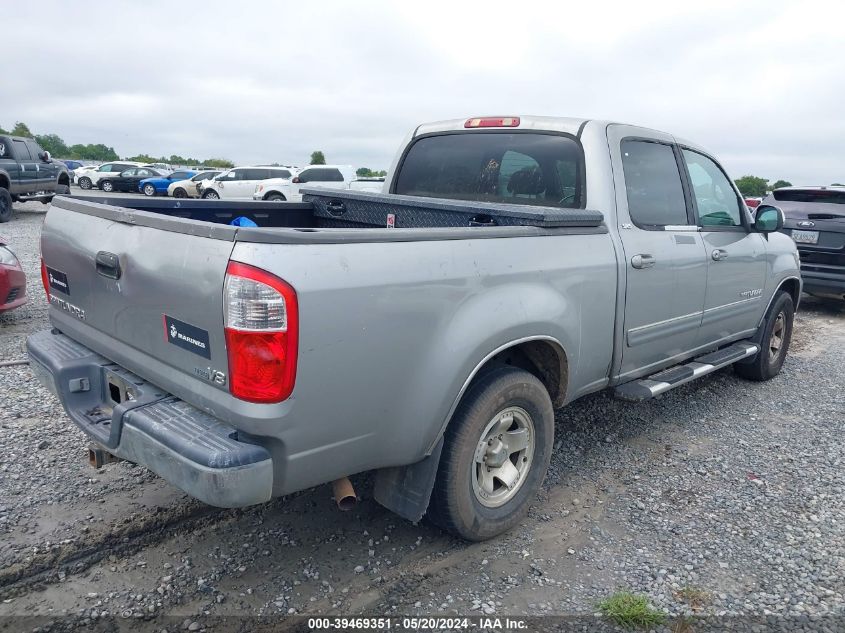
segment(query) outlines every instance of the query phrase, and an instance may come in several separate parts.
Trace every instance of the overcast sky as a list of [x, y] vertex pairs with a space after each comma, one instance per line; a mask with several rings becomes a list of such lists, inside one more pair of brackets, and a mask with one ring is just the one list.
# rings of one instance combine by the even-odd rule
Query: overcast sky
[[157, 0], [92, 2], [42, 1], [3, 4], [3, 62], [0, 77], [0, 125], [8, 128], [21, 119], [36, 133], [57, 132], [68, 144], [104, 142], [124, 157], [139, 153], [228, 158], [240, 164], [275, 162], [305, 164], [312, 150], [323, 150], [329, 162], [386, 169], [404, 135], [421, 122], [478, 115], [534, 114], [606, 118], [658, 128], [688, 138], [716, 152], [734, 178], [748, 173], [798, 184], [845, 183], [845, 2], [644, 2], [482, 2], [397, 0], [354, 3], [328, 0], [288, 2], [212, 1], [174, 3]]

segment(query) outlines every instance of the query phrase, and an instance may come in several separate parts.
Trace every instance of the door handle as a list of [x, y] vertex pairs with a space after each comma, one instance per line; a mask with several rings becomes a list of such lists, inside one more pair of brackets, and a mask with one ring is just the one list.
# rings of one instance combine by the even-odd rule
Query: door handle
[[729, 254], [728, 252], [722, 249], [714, 249], [711, 254], [712, 259], [715, 261], [720, 261], [728, 258]]
[[119, 280], [122, 274], [119, 257], [115, 254], [104, 251], [101, 251], [97, 253], [95, 260], [96, 270], [100, 275], [117, 280]]
[[633, 268], [638, 269], [643, 269], [652, 267], [656, 262], [655, 258], [649, 254], [636, 254], [631, 259], [631, 264]]

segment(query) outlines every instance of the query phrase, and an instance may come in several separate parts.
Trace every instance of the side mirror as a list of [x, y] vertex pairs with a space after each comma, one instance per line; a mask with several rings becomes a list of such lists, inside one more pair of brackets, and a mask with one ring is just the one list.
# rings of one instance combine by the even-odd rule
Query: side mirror
[[51, 156], [49, 152], [45, 150], [40, 155], [40, 159], [44, 162], [50, 162], [51, 160]]
[[755, 217], [754, 227], [755, 231], [765, 234], [779, 231], [783, 228], [785, 217], [783, 212], [779, 207], [771, 205], [764, 205], [762, 204], [757, 207]]

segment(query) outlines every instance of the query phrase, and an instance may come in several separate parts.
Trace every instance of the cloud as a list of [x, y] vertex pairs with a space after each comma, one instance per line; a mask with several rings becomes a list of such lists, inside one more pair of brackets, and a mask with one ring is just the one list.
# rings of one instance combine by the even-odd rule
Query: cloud
[[9, 5], [4, 12], [5, 51], [18, 51], [5, 66], [0, 94], [0, 124], [8, 126], [21, 119], [39, 133], [56, 132], [68, 142], [106, 142], [123, 155], [140, 153], [227, 157], [240, 162], [306, 162], [311, 151], [321, 149], [332, 162], [386, 168], [405, 134], [423, 121], [487, 114], [537, 114], [605, 118], [663, 129], [702, 144], [721, 157], [734, 177], [748, 173], [806, 183], [828, 183], [845, 179], [841, 147], [845, 146], [843, 67], [845, 40], [839, 33], [845, 10], [839, 2], [709, 2], [567, 3], [490, 1], [483, 3], [374, 1], [361, 5], [329, 0], [318, 3], [257, 3], [208, 0], [200, 5], [175, 5], [159, 0], [85, 6], [53, 0]]

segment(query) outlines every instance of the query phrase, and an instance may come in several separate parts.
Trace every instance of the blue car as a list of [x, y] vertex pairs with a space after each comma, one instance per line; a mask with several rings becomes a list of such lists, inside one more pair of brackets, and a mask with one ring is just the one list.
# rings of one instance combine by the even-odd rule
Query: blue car
[[192, 170], [179, 170], [173, 172], [166, 176], [147, 178], [139, 182], [138, 190], [147, 196], [166, 195], [169, 185], [174, 182], [189, 179], [196, 175], [199, 172]]

